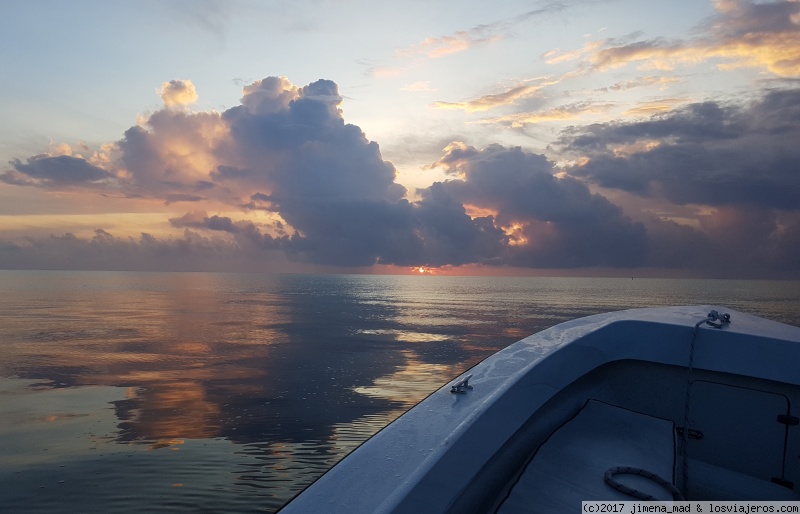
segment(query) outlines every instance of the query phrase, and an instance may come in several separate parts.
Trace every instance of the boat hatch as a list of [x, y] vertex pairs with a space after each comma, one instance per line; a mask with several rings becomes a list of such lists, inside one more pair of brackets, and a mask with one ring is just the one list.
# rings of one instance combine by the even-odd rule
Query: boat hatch
[[[690, 389], [690, 407], [689, 430], [699, 435], [688, 440], [688, 455], [692, 461], [701, 461], [706, 464], [730, 470], [791, 488], [793, 484], [786, 482], [785, 473], [787, 446], [787, 424], [781, 420], [790, 420], [790, 400], [785, 395], [748, 388], [699, 380], [693, 382]], [[692, 484], [702, 482], [703, 471], [694, 471], [689, 467], [689, 495], [697, 497], [698, 491], [692, 491]], [[704, 499], [713, 499], [704, 494]]]

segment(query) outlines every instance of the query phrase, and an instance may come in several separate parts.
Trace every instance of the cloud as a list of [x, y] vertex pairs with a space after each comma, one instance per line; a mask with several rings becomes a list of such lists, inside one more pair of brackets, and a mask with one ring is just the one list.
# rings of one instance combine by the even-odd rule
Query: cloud
[[[118, 141], [101, 146], [87, 160], [64, 146], [59, 155], [43, 154], [11, 162], [1, 179], [21, 187], [84, 192], [180, 206], [191, 204], [192, 211], [165, 215], [173, 229], [184, 233], [168, 237], [119, 238], [99, 228], [90, 240], [68, 235], [0, 244], [0, 267], [135, 269], [290, 269], [302, 264], [344, 267], [485, 265], [545, 268], [666, 266], [713, 269], [712, 256], [727, 257], [731, 269], [746, 270], [759, 261], [769, 270], [792, 270], [791, 259], [799, 246], [800, 221], [796, 167], [798, 90], [776, 90], [747, 105], [705, 103], [689, 105], [646, 120], [577, 126], [560, 134], [559, 149], [581, 161], [564, 171], [543, 155], [496, 144], [480, 149], [463, 143], [450, 143], [431, 167], [442, 171], [447, 178], [417, 192], [418, 201], [410, 201], [393, 165], [383, 159], [378, 143], [368, 140], [360, 128], [344, 121], [337, 84], [323, 79], [298, 88], [285, 78], [269, 77], [243, 87], [241, 104], [222, 112], [198, 112], [164, 107], [128, 129]], [[639, 211], [635, 220], [618, 205], [587, 187], [586, 182], [644, 197], [660, 197], [679, 204], [698, 203], [711, 206], [699, 225], [689, 227]], [[738, 224], [746, 228], [749, 253], [724, 234]], [[601, 107], [587, 102], [561, 106], [566, 117]]]
[[[128, 197], [162, 200], [166, 204], [185, 202], [266, 209], [279, 214], [296, 237], [289, 249], [312, 263], [372, 264], [381, 257], [393, 262], [392, 251], [400, 251], [397, 240], [383, 233], [382, 220], [412, 232], [411, 206], [403, 200], [406, 189], [395, 182], [396, 169], [382, 158], [377, 144], [367, 140], [360, 128], [344, 122], [340, 108], [342, 98], [335, 83], [323, 79], [299, 88], [284, 78], [270, 77], [244, 86], [241, 104], [224, 112], [192, 112], [167, 108], [157, 111], [125, 132], [123, 138], [103, 150], [103, 161], [110, 170], [98, 168], [81, 159], [67, 156], [34, 156], [26, 163], [18, 162], [2, 176], [9, 182], [35, 187], [52, 187], [66, 182], [103, 192], [121, 191]], [[271, 247], [266, 235], [250, 229], [250, 241]], [[103, 178], [118, 177], [115, 184], [103, 184]]]
[[681, 79], [674, 77], [645, 76], [636, 79], [617, 82], [608, 87], [598, 89], [598, 91], [606, 92], [611, 91], [625, 91], [636, 88], [657, 85], [662, 86], [663, 90], [666, 85], [679, 82], [681, 81]]
[[444, 156], [435, 164], [460, 179], [443, 182], [444, 191], [459, 202], [495, 212], [495, 224], [509, 232], [517, 232], [515, 244], [507, 247], [502, 262], [520, 266], [537, 267], [634, 266], [643, 264], [646, 250], [646, 232], [644, 227], [625, 217], [621, 209], [599, 195], [591, 193], [585, 185], [572, 177], [556, 178], [554, 164], [544, 156], [526, 152], [519, 147], [507, 148], [495, 144], [481, 150], [460, 143], [449, 146]]
[[574, 158], [576, 163], [567, 168], [568, 174], [602, 187], [612, 195], [618, 190], [658, 205], [687, 206], [695, 212], [691, 226], [679, 217], [662, 218], [645, 208], [636, 214], [646, 225], [648, 237], [646, 262], [651, 266], [704, 270], [714, 276], [797, 276], [796, 257], [800, 227], [800, 176], [796, 173], [800, 152], [795, 142], [800, 136], [796, 121], [800, 116], [800, 89], [770, 90], [748, 102], [733, 103], [711, 102], [693, 103], [643, 120], [602, 123], [568, 129], [562, 132], [553, 149]]
[[475, 46], [495, 42], [501, 39], [500, 35], [492, 34], [486, 29], [489, 27], [481, 25], [468, 31], [458, 31], [450, 35], [437, 37], [431, 37], [425, 38], [421, 43], [397, 51], [398, 56], [403, 57], [409, 57], [417, 55], [422, 55], [431, 59], [441, 58], [456, 53], [465, 51]]
[[568, 51], [555, 50], [545, 54], [546, 63], [554, 64], [579, 59], [584, 72], [609, 70], [636, 63], [643, 69], [670, 70], [680, 66], [697, 64], [711, 60], [719, 60], [719, 69], [732, 69], [744, 67], [759, 68], [780, 77], [796, 77], [800, 75], [800, 3], [790, 0], [762, 3], [744, 0], [740, 1], [721, 1], [716, 3], [716, 14], [699, 28], [703, 35], [691, 40], [672, 40], [656, 39], [631, 41], [612, 39], [588, 42], [580, 50]]
[[614, 104], [589, 101], [583, 101], [534, 112], [524, 112], [493, 118], [489, 118], [481, 121], [480, 123], [489, 124], [496, 124], [506, 126], [513, 128], [520, 128], [526, 125], [542, 123], [553, 121], [577, 120], [586, 115], [591, 115], [607, 112], [614, 107]]
[[267, 114], [280, 112], [288, 109], [291, 102], [299, 98], [300, 90], [295, 86], [285, 77], [268, 77], [262, 80], [259, 80], [243, 87], [243, 96], [240, 101], [252, 114]]
[[675, 97], [671, 98], [662, 98], [654, 100], [639, 102], [635, 107], [625, 110], [622, 114], [623, 117], [639, 117], [672, 111], [676, 106], [689, 103], [692, 99], [685, 97]]
[[161, 98], [165, 106], [170, 107], [180, 107], [192, 104], [197, 101], [198, 96], [195, 87], [191, 81], [187, 80], [172, 80], [161, 84], [160, 94]]
[[[290, 249], [293, 242], [292, 238], [284, 233], [276, 237], [266, 233], [255, 223], [249, 220], [243, 220], [235, 221], [231, 218], [226, 216], [214, 215], [209, 216], [205, 211], [198, 210], [189, 212], [180, 217], [169, 219], [170, 224], [175, 227], [230, 234], [239, 252], [251, 258], [257, 259], [264, 256], [263, 252], [278, 249]], [[283, 232], [278, 222], [277, 232]]]
[[417, 67], [427, 60], [438, 59], [501, 41], [507, 38], [515, 26], [534, 19], [561, 12], [567, 9], [567, 5], [562, 2], [547, 2], [540, 7], [518, 15], [488, 23], [477, 25], [466, 30], [459, 30], [447, 35], [425, 37], [421, 42], [396, 49], [393, 58], [394, 62], [399, 60], [401, 64], [386, 65], [378, 66], [368, 61], [363, 61], [369, 68], [369, 74], [375, 77], [393, 77], [404, 74], [409, 70]]
[[163, 200], [168, 204], [181, 201], [197, 201], [203, 199], [232, 204], [237, 198], [236, 192], [219, 187], [216, 173], [220, 166], [236, 167], [226, 163], [236, 161], [230, 154], [231, 143], [230, 128], [217, 111], [191, 112], [181, 109], [165, 108], [155, 112], [124, 132], [122, 139], [106, 147], [102, 153], [107, 166], [114, 169], [120, 178], [120, 187], [127, 195]]
[[143, 233], [138, 239], [117, 237], [99, 228], [91, 239], [79, 238], [71, 234], [26, 240], [22, 242], [0, 242], [0, 268], [9, 269], [76, 269], [99, 270], [219, 270], [230, 269], [231, 263], [242, 267], [245, 263], [244, 255], [236, 245], [222, 238], [208, 238], [186, 230], [181, 237], [159, 238]]
[[205, 229], [215, 231], [225, 232], [233, 234], [254, 230], [260, 233], [253, 222], [248, 220], [240, 221], [234, 221], [230, 217], [215, 215], [210, 216], [202, 210], [188, 212], [180, 217], [170, 218], [169, 221], [172, 226], [180, 228]]
[[713, 206], [748, 205], [791, 210], [800, 209], [800, 180], [796, 163], [800, 161], [800, 128], [796, 125], [800, 115], [800, 90], [773, 90], [749, 104], [696, 103], [643, 121], [597, 124], [565, 131], [559, 139], [558, 148], [586, 158], [582, 164], [574, 166], [570, 171], [572, 175], [586, 178], [604, 187], [618, 188], [644, 196], [660, 196], [678, 204], [696, 203]]
[[498, 94], [486, 95], [473, 100], [462, 102], [448, 102], [440, 101], [434, 102], [433, 106], [440, 109], [457, 110], [463, 110], [467, 112], [475, 112], [486, 111], [501, 106], [513, 104], [519, 99], [532, 95], [539, 91], [540, 87], [531, 85], [523, 85], [511, 89]]
[[518, 100], [532, 96], [536, 94], [542, 89], [551, 85], [557, 84], [561, 79], [554, 79], [548, 77], [524, 81], [527, 82], [534, 82], [534, 84], [525, 84], [517, 86], [500, 93], [482, 96], [476, 99], [463, 102], [448, 102], [440, 101], [434, 102], [433, 106], [440, 109], [457, 110], [463, 110], [467, 112], [480, 112], [490, 110], [499, 107], [515, 104]]
[[16, 158], [10, 162], [13, 168], [0, 174], [0, 180], [14, 185], [27, 185], [46, 188], [56, 188], [72, 184], [96, 184], [100, 182], [109, 182], [114, 177], [110, 172], [92, 164], [83, 158], [66, 155], [53, 156], [49, 154], [41, 154], [28, 158], [25, 163]]
[[[202, 208], [213, 203], [235, 209], [267, 212], [281, 220], [271, 226], [197, 210], [169, 219], [171, 226], [189, 231], [183, 238], [209, 246], [226, 244], [242, 257], [253, 258], [260, 253], [280, 251], [295, 261], [338, 266], [502, 264], [542, 266], [614, 265], [614, 255], [599, 240], [616, 234], [630, 244], [623, 263], [637, 263], [638, 228], [623, 217], [619, 209], [572, 178], [555, 179], [553, 164], [542, 156], [496, 146], [481, 150], [458, 144], [450, 145], [436, 165], [459, 177], [419, 190], [419, 202], [411, 203], [405, 197], [406, 189], [395, 181], [396, 169], [382, 158], [378, 144], [367, 140], [360, 128], [344, 122], [340, 106], [342, 99], [335, 83], [323, 79], [299, 88], [282, 78], [271, 77], [244, 87], [241, 104], [222, 113], [186, 111], [164, 108], [126, 131], [123, 138], [105, 150], [103, 162], [111, 168], [80, 176], [71, 166], [58, 172], [80, 183], [113, 175], [120, 177], [114, 187], [139, 198], [162, 200], [166, 203], [190, 202]], [[50, 246], [85, 251], [88, 247], [108, 253], [123, 246], [132, 256], [157, 243], [153, 238], [140, 241], [118, 240], [101, 233], [83, 246], [73, 236], [49, 241]], [[158, 243], [164, 248], [195, 246], [175, 239]], [[466, 210], [482, 207], [487, 214], [476, 216]], [[58, 162], [77, 158], [60, 156]], [[45, 175], [51, 181], [56, 171]]]
[[493, 43], [502, 40], [513, 27], [536, 18], [564, 11], [567, 7], [563, 2], [549, 2], [540, 7], [515, 16], [503, 19], [490, 23], [477, 25], [467, 30], [461, 30], [445, 36], [433, 36], [425, 38], [421, 43], [397, 50], [396, 54], [401, 57], [410, 57], [421, 55], [433, 59], [439, 58], [456, 53], [465, 51], [477, 46]]
[[198, 202], [204, 200], [204, 197], [196, 195], [179, 193], [169, 194], [165, 196], [165, 204], [168, 205], [175, 203], [182, 202]]

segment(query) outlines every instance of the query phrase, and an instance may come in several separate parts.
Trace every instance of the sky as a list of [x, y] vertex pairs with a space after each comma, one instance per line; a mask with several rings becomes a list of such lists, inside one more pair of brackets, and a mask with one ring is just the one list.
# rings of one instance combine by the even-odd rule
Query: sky
[[704, 0], [420, 1], [278, 0], [34, 0], [0, 3], [3, 78], [0, 89], [0, 269], [59, 269], [707, 277], [800, 279], [800, 1]]

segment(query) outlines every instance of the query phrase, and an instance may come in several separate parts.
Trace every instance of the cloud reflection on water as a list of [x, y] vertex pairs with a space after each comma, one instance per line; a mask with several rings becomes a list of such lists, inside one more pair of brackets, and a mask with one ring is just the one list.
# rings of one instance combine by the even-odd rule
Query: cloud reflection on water
[[[113, 413], [116, 422], [102, 433], [105, 444], [135, 445], [143, 450], [186, 452], [188, 441], [229, 441], [241, 446], [237, 453], [253, 460], [232, 478], [273, 492], [282, 502], [371, 435], [456, 374], [470, 357], [460, 349], [459, 337], [442, 332], [435, 322], [422, 332], [407, 322], [418, 317], [422, 297], [406, 307], [384, 301], [387, 295], [403, 294], [401, 282], [386, 292], [381, 284], [339, 277], [255, 277], [202, 274], [15, 274], [18, 282], [9, 281], [10, 294], [2, 295], [0, 339], [5, 357], [0, 364], [3, 375], [37, 380], [40, 390], [69, 390], [79, 397], [89, 386], [114, 388], [104, 407], [92, 406]], [[79, 414], [55, 409], [39, 395], [31, 409], [44, 412], [37, 423], [50, 416], [55, 431], [63, 431], [65, 421]], [[91, 438], [87, 419], [76, 437]], [[41, 452], [35, 441], [28, 441], [28, 453]], [[143, 458], [137, 449], [132, 456], [141, 464]], [[170, 483], [192, 483], [172, 476]]]

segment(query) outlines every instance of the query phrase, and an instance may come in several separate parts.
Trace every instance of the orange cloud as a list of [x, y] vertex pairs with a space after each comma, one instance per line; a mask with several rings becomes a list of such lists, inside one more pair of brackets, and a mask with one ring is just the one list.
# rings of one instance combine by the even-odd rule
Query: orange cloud
[[623, 112], [622, 115], [626, 117], [634, 117], [647, 116], [670, 111], [679, 105], [687, 104], [692, 100], [687, 97], [679, 97], [677, 98], [666, 98], [643, 102], [640, 103], [634, 107]]
[[517, 86], [501, 93], [482, 96], [476, 99], [463, 102], [448, 102], [440, 101], [434, 102], [433, 106], [439, 109], [458, 110], [463, 110], [467, 112], [480, 112], [485, 111], [499, 107], [513, 104], [520, 99], [532, 96], [545, 87], [559, 83], [564, 77], [554, 79], [550, 78], [543, 78], [528, 80], [524, 82], [536, 82], [533, 84], [528, 84]]
[[670, 70], [683, 65], [690, 65], [718, 59], [724, 61], [718, 65], [718, 69], [727, 70], [745, 67], [762, 69], [781, 77], [800, 77], [800, 2], [792, 0], [762, 4], [740, 0], [720, 0], [714, 3], [718, 13], [713, 23], [709, 24], [705, 35], [693, 40], [666, 41], [661, 39], [638, 41], [622, 44], [618, 40], [612, 39], [589, 42], [582, 49], [566, 52], [554, 50], [544, 55], [545, 61], [550, 65], [582, 58], [582, 69], [604, 71], [636, 63], [643, 69]]
[[198, 97], [195, 87], [190, 80], [182, 80], [178, 79], [162, 83], [159, 93], [166, 107], [182, 107], [193, 103], [197, 101]]
[[558, 64], [582, 58], [587, 55], [590, 55], [603, 45], [603, 40], [584, 43], [586, 44], [580, 49], [572, 51], [563, 51], [560, 49], [554, 49], [542, 55], [547, 64]]
[[498, 213], [496, 209], [488, 207], [484, 207], [466, 203], [464, 206], [465, 211], [468, 216], [473, 219], [481, 217], [486, 217], [488, 216], [497, 217]]
[[610, 103], [604, 103], [581, 102], [572, 104], [565, 105], [546, 110], [535, 112], [527, 112], [514, 114], [490, 119], [483, 120], [479, 123], [507, 125], [513, 128], [520, 128], [528, 124], [579, 119], [586, 115], [592, 115], [609, 111], [615, 105]]
[[749, 34], [739, 40], [729, 42], [716, 48], [710, 49], [709, 54], [714, 56], [732, 60], [732, 62], [720, 65], [720, 69], [726, 70], [744, 67], [763, 68], [776, 75], [783, 77], [795, 77], [800, 76], [800, 33], [762, 34]]
[[452, 110], [463, 110], [467, 112], [475, 112], [486, 111], [500, 106], [512, 104], [521, 98], [530, 96], [538, 91], [541, 87], [528, 85], [516, 87], [502, 93], [483, 96], [474, 100], [462, 102], [448, 102], [438, 101], [433, 104], [436, 108]]
[[491, 43], [503, 39], [497, 35], [490, 35], [486, 36], [482, 34], [480, 29], [474, 29], [469, 31], [458, 31], [451, 35], [436, 37], [428, 37], [419, 44], [398, 50], [397, 54], [402, 57], [406, 57], [420, 55], [433, 59], [442, 57], [467, 50], [476, 45]]

